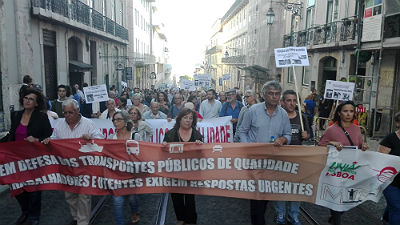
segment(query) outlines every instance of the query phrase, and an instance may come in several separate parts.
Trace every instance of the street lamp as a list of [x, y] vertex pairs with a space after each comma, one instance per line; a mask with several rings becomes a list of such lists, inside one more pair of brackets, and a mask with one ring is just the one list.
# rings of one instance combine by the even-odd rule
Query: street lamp
[[274, 11], [273, 11], [272, 7], [270, 7], [266, 15], [267, 19], [267, 25], [272, 25], [274, 21], [275, 17]]

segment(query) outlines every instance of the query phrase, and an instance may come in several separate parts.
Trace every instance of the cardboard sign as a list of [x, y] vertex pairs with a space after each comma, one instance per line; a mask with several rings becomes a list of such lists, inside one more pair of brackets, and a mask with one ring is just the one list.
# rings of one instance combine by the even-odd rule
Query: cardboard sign
[[202, 74], [195, 74], [194, 77], [194, 83], [195, 87], [210, 87], [211, 85], [211, 77], [210, 75]]

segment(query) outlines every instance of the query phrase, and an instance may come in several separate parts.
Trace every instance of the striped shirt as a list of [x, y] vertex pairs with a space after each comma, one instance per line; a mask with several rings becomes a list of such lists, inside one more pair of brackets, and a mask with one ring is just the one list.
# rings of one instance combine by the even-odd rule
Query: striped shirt
[[83, 134], [88, 134], [91, 138], [96, 139], [104, 139], [104, 137], [100, 132], [100, 131], [95, 125], [93, 121], [82, 116], [79, 122], [77, 123], [73, 129], [71, 129], [67, 123], [64, 118], [60, 119], [57, 120], [59, 120], [55, 125], [51, 139], [64, 139], [77, 138], [81, 138]]

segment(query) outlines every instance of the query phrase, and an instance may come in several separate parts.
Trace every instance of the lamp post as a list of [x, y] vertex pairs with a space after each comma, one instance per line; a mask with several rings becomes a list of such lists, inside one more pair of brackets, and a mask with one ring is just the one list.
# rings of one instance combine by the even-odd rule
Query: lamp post
[[271, 6], [268, 10], [266, 15], [267, 19], [267, 25], [272, 25], [274, 21], [275, 17], [275, 14], [272, 8], [272, 0], [271, 2]]

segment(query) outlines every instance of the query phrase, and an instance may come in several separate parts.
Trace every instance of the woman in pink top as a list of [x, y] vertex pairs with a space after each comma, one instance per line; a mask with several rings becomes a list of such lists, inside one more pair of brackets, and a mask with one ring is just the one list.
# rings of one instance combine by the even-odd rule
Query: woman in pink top
[[[325, 131], [320, 140], [319, 145], [322, 146], [330, 145], [335, 146], [338, 151], [342, 150], [344, 146], [356, 146], [360, 149], [364, 151], [369, 148], [368, 147], [367, 143], [363, 143], [361, 131], [359, 126], [352, 123], [355, 118], [355, 103], [351, 101], [347, 101], [342, 103], [336, 108], [333, 120], [334, 124]], [[331, 216], [329, 219], [329, 223], [336, 225], [341, 225], [341, 220], [342, 212], [331, 210]]]

